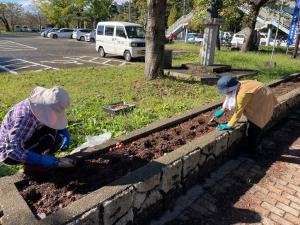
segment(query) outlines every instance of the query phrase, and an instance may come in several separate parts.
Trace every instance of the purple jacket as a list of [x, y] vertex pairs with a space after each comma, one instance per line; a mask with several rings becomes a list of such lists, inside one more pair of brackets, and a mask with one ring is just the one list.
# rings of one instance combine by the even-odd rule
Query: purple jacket
[[0, 162], [5, 160], [8, 157], [14, 160], [21, 162], [26, 162], [28, 151], [24, 147], [24, 143], [29, 140], [33, 133], [43, 126], [36, 118], [31, 111], [30, 107], [30, 103], [28, 99], [26, 99], [17, 104], [12, 108], [10, 110], [6, 115], [1, 125], [0, 130]]

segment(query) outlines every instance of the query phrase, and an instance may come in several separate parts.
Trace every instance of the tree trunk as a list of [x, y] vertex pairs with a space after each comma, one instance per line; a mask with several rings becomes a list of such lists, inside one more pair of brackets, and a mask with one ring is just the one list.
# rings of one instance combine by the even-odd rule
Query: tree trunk
[[221, 46], [220, 33], [220, 28], [218, 28], [218, 31], [216, 43], [217, 50], [220, 51], [221, 50]]
[[255, 29], [256, 23], [256, 21], [260, 8], [256, 7], [251, 7], [251, 8], [247, 23], [246, 24], [247, 29], [248, 27], [248, 32], [247, 32], [245, 37], [245, 41], [243, 45], [241, 50], [242, 52], [253, 51], [257, 49], [256, 47], [257, 41]]
[[248, 33], [246, 34], [245, 41], [242, 47], [241, 51], [244, 52], [258, 50], [258, 45], [257, 45], [259, 41], [257, 38], [257, 34], [255, 30], [256, 22], [260, 9], [267, 3], [271, 1], [269, 0], [257, 0], [253, 1], [250, 1], [248, 18], [247, 19], [246, 26], [248, 29]]
[[146, 44], [145, 67], [145, 74], [146, 78], [150, 80], [155, 78], [163, 74], [163, 60], [164, 56], [165, 34], [165, 26], [166, 4], [166, 0], [147, 0], [147, 9], [146, 32]]
[[10, 32], [11, 30], [8, 22], [6, 18], [2, 16], [0, 16], [0, 19], [3, 23], [7, 32]]

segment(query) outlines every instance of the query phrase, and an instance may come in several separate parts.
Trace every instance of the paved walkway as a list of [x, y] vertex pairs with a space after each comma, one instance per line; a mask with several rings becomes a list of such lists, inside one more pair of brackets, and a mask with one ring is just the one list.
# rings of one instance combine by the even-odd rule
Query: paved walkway
[[259, 158], [239, 157], [226, 163], [209, 177], [204, 184], [196, 186], [184, 196], [179, 198], [173, 210], [165, 213], [159, 220], [152, 222], [152, 225], [203, 225], [254, 224], [274, 225], [276, 224], [287, 225], [300, 224], [300, 109], [281, 124], [273, 129], [262, 141], [262, 145], [264, 149], [265, 155]]

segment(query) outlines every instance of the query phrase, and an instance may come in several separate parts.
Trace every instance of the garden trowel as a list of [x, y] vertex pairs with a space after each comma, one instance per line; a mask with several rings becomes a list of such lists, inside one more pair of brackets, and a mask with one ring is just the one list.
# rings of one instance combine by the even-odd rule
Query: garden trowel
[[206, 124], [206, 126], [209, 126], [213, 124], [213, 122], [217, 123], [216, 119], [215, 121], [216, 117], [214, 115]]

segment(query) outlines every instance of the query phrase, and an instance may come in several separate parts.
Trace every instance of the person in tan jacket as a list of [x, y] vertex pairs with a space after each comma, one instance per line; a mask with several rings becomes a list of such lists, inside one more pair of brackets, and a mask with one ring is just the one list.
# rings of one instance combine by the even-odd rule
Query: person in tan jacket
[[275, 96], [270, 88], [259, 82], [254, 80], [250, 80], [238, 81], [236, 79], [229, 76], [224, 76], [218, 80], [217, 84], [218, 92], [226, 95], [222, 108], [216, 111], [215, 117], [220, 118], [224, 113], [225, 109], [234, 110], [234, 114], [233, 115], [227, 124], [221, 124], [215, 129], [220, 130], [227, 130], [233, 128], [244, 113], [248, 120], [247, 132], [250, 147], [255, 147], [258, 143], [262, 134], [262, 130], [267, 124], [270, 120], [272, 116], [274, 108], [278, 102]]

